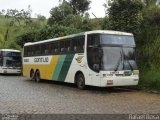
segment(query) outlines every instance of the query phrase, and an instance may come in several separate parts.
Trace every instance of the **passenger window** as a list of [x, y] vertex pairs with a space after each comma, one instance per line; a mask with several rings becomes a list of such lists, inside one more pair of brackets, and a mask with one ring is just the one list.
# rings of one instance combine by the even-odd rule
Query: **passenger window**
[[41, 47], [41, 51], [42, 55], [48, 55], [48, 51], [49, 53], [48, 48], [47, 44], [42, 44]]
[[28, 50], [28, 56], [33, 56], [33, 50], [31, 45]]
[[60, 49], [59, 51], [59, 42], [54, 42], [53, 47], [54, 45], [54, 52], [55, 54], [59, 53]]
[[24, 57], [27, 57], [28, 55], [27, 47], [24, 47]]
[[36, 56], [40, 55], [40, 45], [36, 45], [34, 48], [34, 56]]
[[84, 45], [85, 37], [84, 36], [81, 36], [73, 38], [72, 43], [74, 53], [75, 52], [84, 52]]
[[84, 44], [85, 38], [83, 37], [79, 37], [78, 40], [78, 47], [79, 51], [84, 51]]
[[0, 66], [3, 66], [3, 60], [0, 54]]
[[73, 50], [72, 48], [73, 52], [77, 52], [78, 50], [78, 45], [77, 40], [78, 39], [74, 38], [72, 40], [72, 44]]
[[66, 52], [71, 52], [71, 39], [70, 41], [69, 39], [65, 41], [65, 44]]
[[65, 50], [65, 41], [63, 40], [64, 41], [60, 41], [60, 52], [64, 52]]
[[54, 48], [55, 50], [54, 46], [54, 43], [53, 42], [49, 44], [49, 54], [51, 55], [55, 53]]

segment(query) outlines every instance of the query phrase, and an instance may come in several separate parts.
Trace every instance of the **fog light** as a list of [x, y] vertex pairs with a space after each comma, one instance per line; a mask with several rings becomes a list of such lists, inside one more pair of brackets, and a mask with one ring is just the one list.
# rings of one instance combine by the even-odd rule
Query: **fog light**
[[139, 70], [133, 70], [133, 74], [135, 75], [139, 75]]
[[4, 73], [7, 73], [7, 70], [4, 70]]

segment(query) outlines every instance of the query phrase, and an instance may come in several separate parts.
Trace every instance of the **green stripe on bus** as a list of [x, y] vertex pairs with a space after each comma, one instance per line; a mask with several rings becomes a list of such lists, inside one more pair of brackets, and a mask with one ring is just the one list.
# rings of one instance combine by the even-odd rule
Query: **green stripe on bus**
[[58, 78], [59, 81], [65, 81], [67, 75], [71, 64], [74, 56], [74, 54], [70, 54], [66, 56], [65, 60], [61, 69], [61, 71]]
[[57, 63], [55, 71], [53, 75], [52, 80], [58, 80], [58, 77], [62, 68], [64, 62], [66, 57], [66, 55], [61, 55], [59, 58], [58, 63]]

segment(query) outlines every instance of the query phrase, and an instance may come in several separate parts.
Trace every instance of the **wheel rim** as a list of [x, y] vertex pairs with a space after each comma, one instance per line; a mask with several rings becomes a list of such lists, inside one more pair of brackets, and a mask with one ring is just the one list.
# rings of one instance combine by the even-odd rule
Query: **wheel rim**
[[40, 80], [40, 75], [38, 71], [36, 74], [36, 81], [39, 82]]
[[34, 78], [34, 73], [35, 72], [31, 71], [31, 76], [30, 77], [32, 81]]
[[80, 76], [78, 80], [78, 86], [79, 88], [83, 88], [84, 86], [84, 80], [82, 76]]

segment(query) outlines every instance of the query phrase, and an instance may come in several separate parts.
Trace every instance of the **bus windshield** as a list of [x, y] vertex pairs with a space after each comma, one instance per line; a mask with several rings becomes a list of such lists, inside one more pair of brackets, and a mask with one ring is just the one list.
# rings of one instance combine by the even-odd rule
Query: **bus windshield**
[[117, 47], [102, 47], [103, 53], [101, 67], [102, 70], [111, 70], [115, 71], [120, 70], [136, 70], [138, 69], [136, 64], [135, 55], [135, 48], [127, 47], [129, 48]]
[[[87, 49], [88, 54], [87, 55], [89, 67], [93, 70], [96, 71], [98, 71], [94, 69], [93, 64], [97, 64], [99, 66], [98, 69], [99, 70], [117, 71], [118, 70], [137, 70], [138, 68], [136, 63], [135, 54], [135, 44], [134, 37], [131, 35], [119, 35], [101, 34], [90, 34], [92, 35], [88, 35], [88, 51]], [[95, 59], [99, 58], [98, 59], [98, 60]], [[100, 53], [98, 52], [101, 51]], [[98, 62], [95, 62], [96, 61]]]
[[108, 34], [110, 35], [103, 34], [101, 35], [100, 36], [100, 44], [104, 44], [104, 45], [108, 44], [109, 45], [122, 45], [135, 46], [134, 36], [133, 38], [133, 36], [121, 35], [112, 35]]
[[21, 59], [21, 53], [19, 52], [15, 52], [5, 51], [4, 50], [3, 55], [4, 66], [9, 67], [21, 67], [22, 62]]
[[21, 67], [21, 57], [15, 57], [11, 56], [13, 57], [4, 57], [4, 63], [6, 67]]

